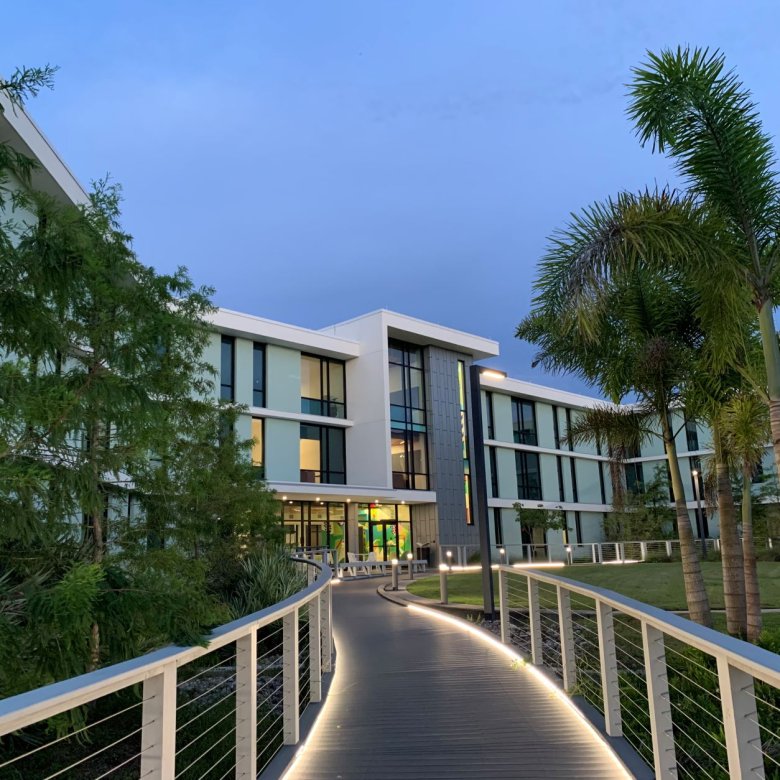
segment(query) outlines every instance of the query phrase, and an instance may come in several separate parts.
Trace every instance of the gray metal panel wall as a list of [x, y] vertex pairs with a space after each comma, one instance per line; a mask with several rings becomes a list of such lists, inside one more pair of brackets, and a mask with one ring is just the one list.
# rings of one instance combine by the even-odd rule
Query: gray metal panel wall
[[[458, 360], [464, 360], [466, 371], [466, 380], [468, 388], [468, 368], [471, 362], [470, 357], [431, 345], [425, 351], [425, 373], [427, 396], [427, 412], [429, 459], [429, 468], [432, 489], [436, 491], [437, 500], [438, 544], [469, 544], [478, 545], [479, 541], [476, 526], [466, 524], [458, 385]], [[471, 415], [469, 407], [468, 413], [470, 421]]]

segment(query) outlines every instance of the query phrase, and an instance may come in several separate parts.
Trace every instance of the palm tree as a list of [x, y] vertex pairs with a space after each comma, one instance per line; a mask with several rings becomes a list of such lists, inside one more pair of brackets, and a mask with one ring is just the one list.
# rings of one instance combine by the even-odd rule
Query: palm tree
[[[724, 55], [704, 49], [679, 48], [648, 55], [649, 62], [634, 70], [629, 115], [635, 123], [641, 144], [652, 143], [653, 150], [670, 155], [691, 192], [723, 221], [724, 230], [718, 238], [731, 246], [726, 252], [704, 251], [705, 262], [698, 263], [690, 256], [687, 271], [693, 279], [706, 280], [716, 266], [728, 268], [745, 294], [749, 294], [758, 322], [766, 372], [772, 442], [776, 466], [780, 474], [780, 353], [774, 320], [775, 295], [780, 275], [780, 192], [770, 136], [763, 130], [752, 96], [733, 72], [726, 72]], [[729, 289], [722, 289], [719, 298], [729, 294]]]
[[770, 431], [765, 399], [749, 389], [734, 394], [724, 406], [721, 415], [724, 446], [740, 471], [742, 479], [742, 537], [747, 607], [747, 636], [750, 641], [756, 642], [762, 630], [762, 619], [752, 517], [752, 478], [756, 468], [761, 462]]
[[[568, 244], [560, 234], [543, 264], [533, 311], [518, 327], [516, 335], [538, 346], [540, 350], [534, 361], [550, 371], [567, 371], [575, 373], [597, 387], [616, 403], [632, 392], [639, 398], [635, 409], [639, 420], [652, 416], [659, 421], [670, 471], [688, 608], [692, 619], [704, 625], [711, 625], [710, 609], [687, 508], [675, 441], [668, 410], [678, 404], [687, 369], [693, 361], [702, 336], [694, 315], [695, 297], [678, 274], [670, 270], [663, 274], [637, 264], [631, 271], [609, 274], [586, 296], [587, 286], [579, 285], [577, 297], [561, 296], [558, 282], [576, 277], [579, 260], [583, 254], [592, 258], [600, 252], [593, 240], [589, 246], [587, 230], [579, 229], [575, 246]], [[608, 212], [608, 208], [599, 212], [597, 219]]]
[[727, 631], [733, 635], [744, 636], [747, 629], [746, 592], [742, 545], [740, 539], [731, 480], [732, 467], [724, 440], [723, 419], [723, 409], [726, 402], [741, 383], [739, 375], [733, 371], [714, 372], [708, 364], [706, 343], [702, 348], [701, 365], [692, 365], [686, 388], [685, 403], [686, 415], [700, 419], [707, 424], [711, 432], [713, 449], [711, 481], [712, 492], [716, 498], [719, 517], [722, 568], [723, 572], [724, 602], [726, 610]]

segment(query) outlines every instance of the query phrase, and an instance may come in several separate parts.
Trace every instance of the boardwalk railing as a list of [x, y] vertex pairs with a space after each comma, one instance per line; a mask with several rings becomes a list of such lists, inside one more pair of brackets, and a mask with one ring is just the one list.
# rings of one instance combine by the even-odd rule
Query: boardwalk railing
[[298, 567], [307, 573], [308, 586], [282, 602], [217, 628], [208, 636], [206, 646], [166, 647], [143, 656], [0, 701], [0, 777], [39, 780], [58, 778], [148, 778], [156, 780], [207, 778], [256, 778], [283, 746], [298, 743], [300, 717], [309, 702], [321, 701], [324, 675], [332, 671], [331, 570], [314, 561], [297, 560]]
[[515, 645], [534, 664], [552, 670], [567, 693], [581, 695], [603, 714], [608, 735], [625, 737], [661, 778], [780, 778], [780, 655], [698, 625], [679, 616], [609, 591], [538, 571], [501, 564], [499, 571], [499, 595], [502, 642]]

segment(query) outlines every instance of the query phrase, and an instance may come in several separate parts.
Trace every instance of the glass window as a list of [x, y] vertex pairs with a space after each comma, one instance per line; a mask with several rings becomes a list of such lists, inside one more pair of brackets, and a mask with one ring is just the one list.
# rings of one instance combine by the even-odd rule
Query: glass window
[[257, 407], [265, 407], [265, 349], [263, 344], [253, 343], [253, 393], [252, 404]]
[[494, 541], [497, 546], [503, 546], [504, 542], [503, 537], [503, 529], [501, 511], [498, 507], [493, 509], [494, 527]]
[[535, 403], [524, 399], [512, 398], [513, 433], [515, 443], [527, 444], [537, 446], [537, 438], [535, 412]]
[[497, 453], [495, 447], [488, 447], [489, 457], [489, 461], [491, 481], [491, 497], [495, 498], [499, 497], [498, 471], [497, 460]]
[[391, 456], [394, 487], [406, 489], [428, 489], [427, 435], [424, 374], [422, 368], [422, 348], [392, 341], [389, 344], [389, 392], [391, 427]]
[[345, 402], [346, 398], [345, 379], [345, 364], [341, 361], [333, 360], [307, 355], [301, 355], [301, 411], [305, 413], [342, 418], [346, 416]]
[[686, 419], [685, 424], [685, 428], [687, 444], [687, 448], [689, 452], [695, 451], [699, 451], [698, 431], [697, 426], [695, 421]]
[[515, 452], [518, 495], [519, 499], [534, 500], [542, 500], [542, 495], [540, 473], [539, 458], [538, 454], [520, 451]]
[[642, 493], [644, 489], [643, 467], [641, 463], [626, 463], [625, 467], [626, 487], [628, 492], [635, 494]]
[[234, 358], [235, 338], [228, 336], [222, 336], [221, 341], [220, 389], [220, 398], [224, 400], [233, 401], [235, 397], [234, 386]]
[[301, 424], [300, 433], [300, 478], [302, 482], [346, 484], [345, 450], [345, 433], [343, 429], [307, 424]]
[[471, 508], [471, 489], [468, 422], [468, 415], [466, 395], [465, 361], [458, 360], [458, 367], [459, 404], [461, 435], [461, 442], [464, 482], [465, 519], [467, 525], [473, 524], [473, 520]]
[[486, 405], [487, 429], [487, 439], [495, 439], [495, 433], [493, 399], [493, 394], [491, 391], [487, 391], [485, 395], [486, 399], [485, 407]]
[[251, 425], [251, 431], [253, 442], [251, 453], [251, 458], [253, 466], [262, 466], [264, 462], [264, 421], [260, 418], [252, 418]]

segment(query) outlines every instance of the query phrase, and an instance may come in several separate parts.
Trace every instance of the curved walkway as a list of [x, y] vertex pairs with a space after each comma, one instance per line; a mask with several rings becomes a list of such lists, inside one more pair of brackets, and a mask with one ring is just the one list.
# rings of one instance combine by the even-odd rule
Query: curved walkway
[[604, 745], [541, 681], [477, 638], [441, 621], [391, 603], [376, 594], [377, 579], [339, 583], [333, 590], [335, 637], [337, 652], [336, 671], [322, 715], [299, 758], [286, 778], [297, 780], [434, 780], [529, 778], [626, 778]]

